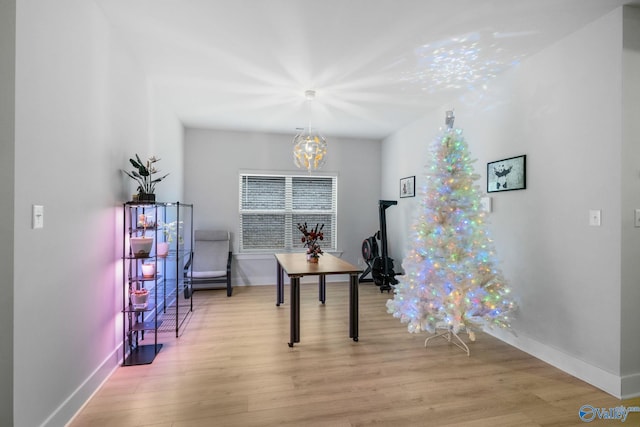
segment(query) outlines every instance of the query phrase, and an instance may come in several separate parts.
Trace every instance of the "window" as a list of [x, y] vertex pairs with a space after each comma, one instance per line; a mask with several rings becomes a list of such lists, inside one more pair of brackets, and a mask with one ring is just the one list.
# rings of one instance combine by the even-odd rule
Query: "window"
[[240, 231], [239, 236], [241, 252], [302, 251], [303, 247], [301, 240], [302, 235], [297, 227], [298, 223], [307, 223], [309, 227], [323, 224], [324, 239], [321, 243], [322, 249], [326, 251], [336, 250], [337, 212], [337, 176], [280, 175], [240, 173], [240, 221]]

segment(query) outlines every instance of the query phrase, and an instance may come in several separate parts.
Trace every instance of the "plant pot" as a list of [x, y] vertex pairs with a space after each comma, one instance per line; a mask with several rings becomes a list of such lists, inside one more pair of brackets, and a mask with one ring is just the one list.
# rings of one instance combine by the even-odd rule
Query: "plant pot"
[[134, 257], [139, 258], [144, 258], [148, 257], [151, 251], [153, 244], [153, 237], [131, 237], [130, 240], [131, 252]]
[[142, 274], [144, 278], [154, 278], [155, 276], [156, 270], [156, 266], [155, 262], [151, 262], [147, 263], [143, 263], [141, 266]]
[[169, 242], [159, 242], [158, 241], [156, 251], [157, 249], [157, 254], [158, 256], [163, 258], [167, 256], [169, 252], [170, 244]]
[[312, 263], [318, 263], [319, 259], [319, 257], [312, 256], [311, 254], [307, 254], [307, 262]]
[[154, 193], [139, 193], [138, 196], [138, 202], [143, 203], [155, 203], [156, 199], [156, 197]]
[[164, 258], [168, 255], [169, 249], [169, 243], [167, 242], [159, 242], [158, 241], [156, 249], [158, 258], [159, 257]]
[[131, 292], [131, 304], [134, 309], [145, 309], [148, 305], [148, 300], [149, 294], [147, 289], [141, 289], [143, 290], [138, 290]]

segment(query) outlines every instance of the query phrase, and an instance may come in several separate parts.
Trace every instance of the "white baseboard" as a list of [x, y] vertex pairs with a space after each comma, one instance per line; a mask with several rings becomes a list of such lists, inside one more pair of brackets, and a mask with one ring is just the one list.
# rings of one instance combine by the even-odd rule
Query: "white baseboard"
[[98, 392], [102, 386], [120, 365], [121, 359], [119, 359], [121, 344], [104, 359], [104, 360], [66, 400], [42, 423], [41, 427], [69, 425], [96, 392]]
[[485, 329], [485, 332], [543, 361], [559, 369], [596, 387], [617, 398], [622, 399], [629, 395], [640, 392], [640, 375], [635, 378], [630, 378], [629, 385], [629, 389], [627, 393], [622, 393], [622, 377], [592, 365], [533, 339], [522, 335], [515, 336], [509, 332], [500, 330]]
[[635, 373], [637, 374], [627, 375], [622, 377], [622, 384], [621, 388], [622, 392], [621, 394], [623, 399], [629, 399], [637, 397], [640, 397], [640, 373]]

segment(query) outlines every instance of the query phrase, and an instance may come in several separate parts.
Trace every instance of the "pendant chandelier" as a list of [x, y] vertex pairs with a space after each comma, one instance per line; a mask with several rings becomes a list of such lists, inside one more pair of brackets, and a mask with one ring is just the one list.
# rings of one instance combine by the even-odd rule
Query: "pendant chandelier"
[[[306, 169], [310, 172], [321, 168], [325, 163], [325, 159], [327, 151], [327, 144], [325, 138], [318, 133], [317, 130], [313, 129], [309, 119], [309, 125], [294, 137], [293, 142], [293, 152], [294, 162], [297, 167], [302, 169]], [[315, 97], [315, 91], [311, 90], [306, 90], [305, 95], [308, 102], [312, 101]]]

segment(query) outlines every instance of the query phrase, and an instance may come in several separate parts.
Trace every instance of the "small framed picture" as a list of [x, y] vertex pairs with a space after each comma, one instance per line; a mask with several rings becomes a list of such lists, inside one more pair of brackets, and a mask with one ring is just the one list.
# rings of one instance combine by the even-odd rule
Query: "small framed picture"
[[514, 157], [492, 162], [487, 164], [487, 192], [494, 192], [526, 189], [526, 155]]
[[411, 197], [415, 197], [415, 176], [411, 176], [409, 177], [405, 177], [400, 180], [400, 198]]

